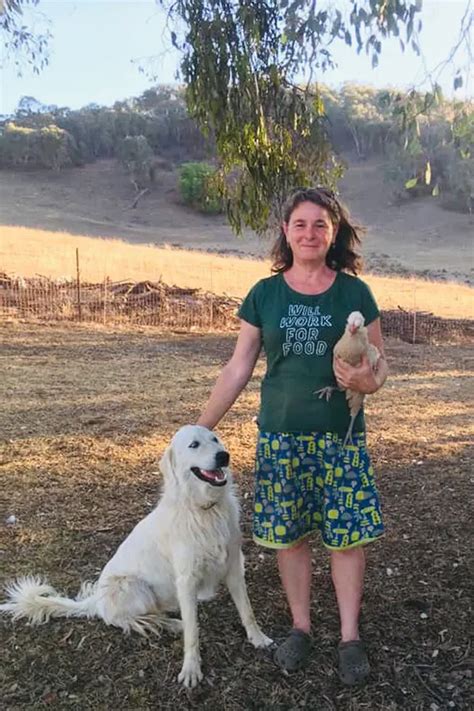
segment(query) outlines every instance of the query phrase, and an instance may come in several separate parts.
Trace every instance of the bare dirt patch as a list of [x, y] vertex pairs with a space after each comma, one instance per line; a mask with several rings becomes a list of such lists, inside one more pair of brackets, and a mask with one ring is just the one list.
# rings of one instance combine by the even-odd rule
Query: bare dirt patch
[[[166, 636], [148, 641], [104, 626], [100, 621], [58, 620], [39, 628], [1, 620], [0, 696], [3, 708], [13, 711], [44, 708], [94, 710], [125, 709], [292, 709], [302, 706], [321, 709], [472, 709], [469, 622], [469, 514], [472, 428], [468, 417], [474, 362], [471, 349], [460, 346], [410, 346], [393, 341], [387, 345], [393, 374], [384, 389], [368, 401], [369, 440], [383, 500], [387, 527], [385, 539], [371, 548], [362, 628], [374, 663], [369, 685], [353, 691], [342, 689], [335, 672], [338, 625], [326, 554], [315, 536], [313, 612], [315, 647], [309, 669], [290, 677], [282, 676], [269, 659], [248, 645], [227, 593], [200, 608], [205, 681], [196, 691], [186, 692], [176, 684], [182, 653], [182, 641]], [[16, 574], [42, 573], [58, 588], [75, 595], [81, 580], [94, 578], [132, 526], [155, 505], [160, 483], [156, 462], [174, 429], [195, 419], [234, 343], [233, 336], [169, 336], [151, 330], [130, 332], [10, 324], [0, 327], [1, 350], [0, 483], [4, 505], [0, 527], [3, 583]], [[219, 429], [230, 450], [243, 504], [242, 518], [250, 595], [264, 630], [278, 638], [290, 622], [279, 582], [273, 553], [257, 548], [250, 540], [252, 469], [255, 428], [251, 419], [257, 409], [259, 364], [255, 378]], [[6, 516], [16, 515], [17, 524], [5, 525]]]

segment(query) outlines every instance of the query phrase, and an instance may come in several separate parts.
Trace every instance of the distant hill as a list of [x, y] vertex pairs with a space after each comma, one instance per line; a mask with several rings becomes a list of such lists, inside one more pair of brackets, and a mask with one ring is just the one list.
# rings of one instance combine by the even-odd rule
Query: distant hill
[[[213, 217], [199, 214], [182, 205], [177, 189], [177, 173], [174, 169], [157, 171], [156, 180], [149, 193], [140, 200], [136, 209], [129, 208], [135, 195], [130, 183], [119, 163], [112, 159], [104, 159], [79, 168], [69, 168], [57, 173], [44, 170], [17, 171], [7, 170], [0, 171], [0, 223], [101, 237], [115, 237], [137, 243], [165, 244], [232, 254], [265, 256], [270, 246], [250, 234], [240, 240], [233, 235], [223, 216]], [[384, 182], [382, 165], [374, 160], [349, 162], [347, 172], [341, 184], [341, 192], [354, 217], [368, 227], [363, 250], [367, 269], [375, 273], [422, 274], [432, 278], [447, 278], [472, 284], [474, 275], [472, 236], [474, 224], [472, 216], [441, 209], [434, 199], [429, 197], [399, 204], [394, 202], [390, 188]]]

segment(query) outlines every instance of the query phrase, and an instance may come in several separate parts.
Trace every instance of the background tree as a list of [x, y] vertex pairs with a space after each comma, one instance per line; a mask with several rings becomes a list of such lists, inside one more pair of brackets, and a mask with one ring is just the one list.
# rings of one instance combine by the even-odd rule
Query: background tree
[[473, 101], [446, 101], [439, 87], [435, 86], [434, 91], [424, 93], [412, 91], [405, 95], [393, 92], [387, 96], [387, 102], [392, 112], [393, 125], [392, 140], [388, 154], [388, 174], [398, 185], [402, 185], [413, 196], [428, 194], [441, 198], [445, 206], [458, 210], [472, 212], [474, 205], [474, 118]]
[[[393, 89], [381, 89], [346, 83], [338, 90], [319, 84], [311, 91], [319, 96], [325, 108], [322, 130], [335, 166], [338, 161], [375, 159], [381, 162], [398, 198], [408, 199], [428, 195], [439, 198], [443, 206], [464, 211], [473, 209], [474, 181], [474, 114], [472, 102], [446, 99], [438, 88], [429, 92], [406, 92]], [[43, 104], [30, 96], [21, 98], [13, 119], [0, 122], [0, 168], [76, 166], [102, 158], [121, 158], [123, 139], [142, 137], [147, 141], [148, 166], [136, 183], [146, 183], [162, 170], [168, 170], [175, 164], [193, 161], [192, 178], [212, 189], [212, 201], [221, 208], [222, 184], [222, 170], [215, 170], [219, 160], [212, 130], [205, 141], [196, 122], [187, 113], [182, 89], [157, 86], [148, 91], [143, 103], [143, 95], [118, 102], [112, 108], [92, 105], [76, 110]], [[28, 129], [59, 128], [72, 139], [63, 141], [61, 159], [47, 161], [32, 149], [30, 132], [12, 131], [12, 127]], [[295, 143], [304, 153], [306, 137], [295, 136]], [[272, 177], [276, 190], [285, 184], [278, 173]], [[230, 182], [240, 176], [237, 169], [227, 177]], [[198, 169], [195, 162], [206, 160]], [[210, 170], [212, 181], [207, 178]]]
[[55, 125], [47, 125], [40, 128], [30, 128], [9, 122], [0, 137], [0, 165], [11, 167], [46, 168], [58, 171], [62, 168], [74, 164], [77, 151], [77, 147], [73, 138], [69, 133]]
[[118, 152], [118, 156], [120, 161], [125, 168], [137, 192], [145, 188], [150, 181], [150, 174], [153, 158], [153, 152], [145, 136], [140, 135], [136, 136], [127, 136], [121, 143]]

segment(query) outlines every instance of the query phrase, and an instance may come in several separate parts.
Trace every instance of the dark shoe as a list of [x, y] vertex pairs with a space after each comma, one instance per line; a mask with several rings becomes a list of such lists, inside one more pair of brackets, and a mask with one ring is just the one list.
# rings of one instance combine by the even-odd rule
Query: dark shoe
[[354, 685], [364, 680], [368, 675], [370, 671], [370, 667], [364, 643], [360, 640], [354, 640], [346, 642], [341, 642], [338, 647], [339, 661], [339, 675], [342, 682], [347, 685]]
[[274, 660], [285, 672], [294, 672], [299, 670], [305, 666], [308, 660], [311, 649], [311, 639], [310, 635], [301, 630], [293, 628], [282, 644], [277, 648], [274, 654]]

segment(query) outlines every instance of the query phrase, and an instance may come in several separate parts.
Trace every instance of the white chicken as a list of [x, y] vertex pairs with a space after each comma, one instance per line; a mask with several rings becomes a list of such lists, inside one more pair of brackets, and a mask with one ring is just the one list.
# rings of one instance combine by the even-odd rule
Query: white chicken
[[[369, 362], [374, 370], [381, 355], [377, 347], [369, 343], [367, 330], [364, 317], [360, 312], [354, 311], [349, 314], [344, 334], [334, 346], [333, 355], [333, 365], [335, 357], [339, 357], [345, 362], [353, 366], [359, 365], [363, 356], [367, 355]], [[351, 418], [349, 426], [343, 442], [344, 448], [352, 437], [352, 431], [355, 420], [364, 402], [365, 394], [346, 388], [346, 397], [349, 407]], [[334, 387], [329, 386], [315, 392], [321, 397], [330, 398]]]

